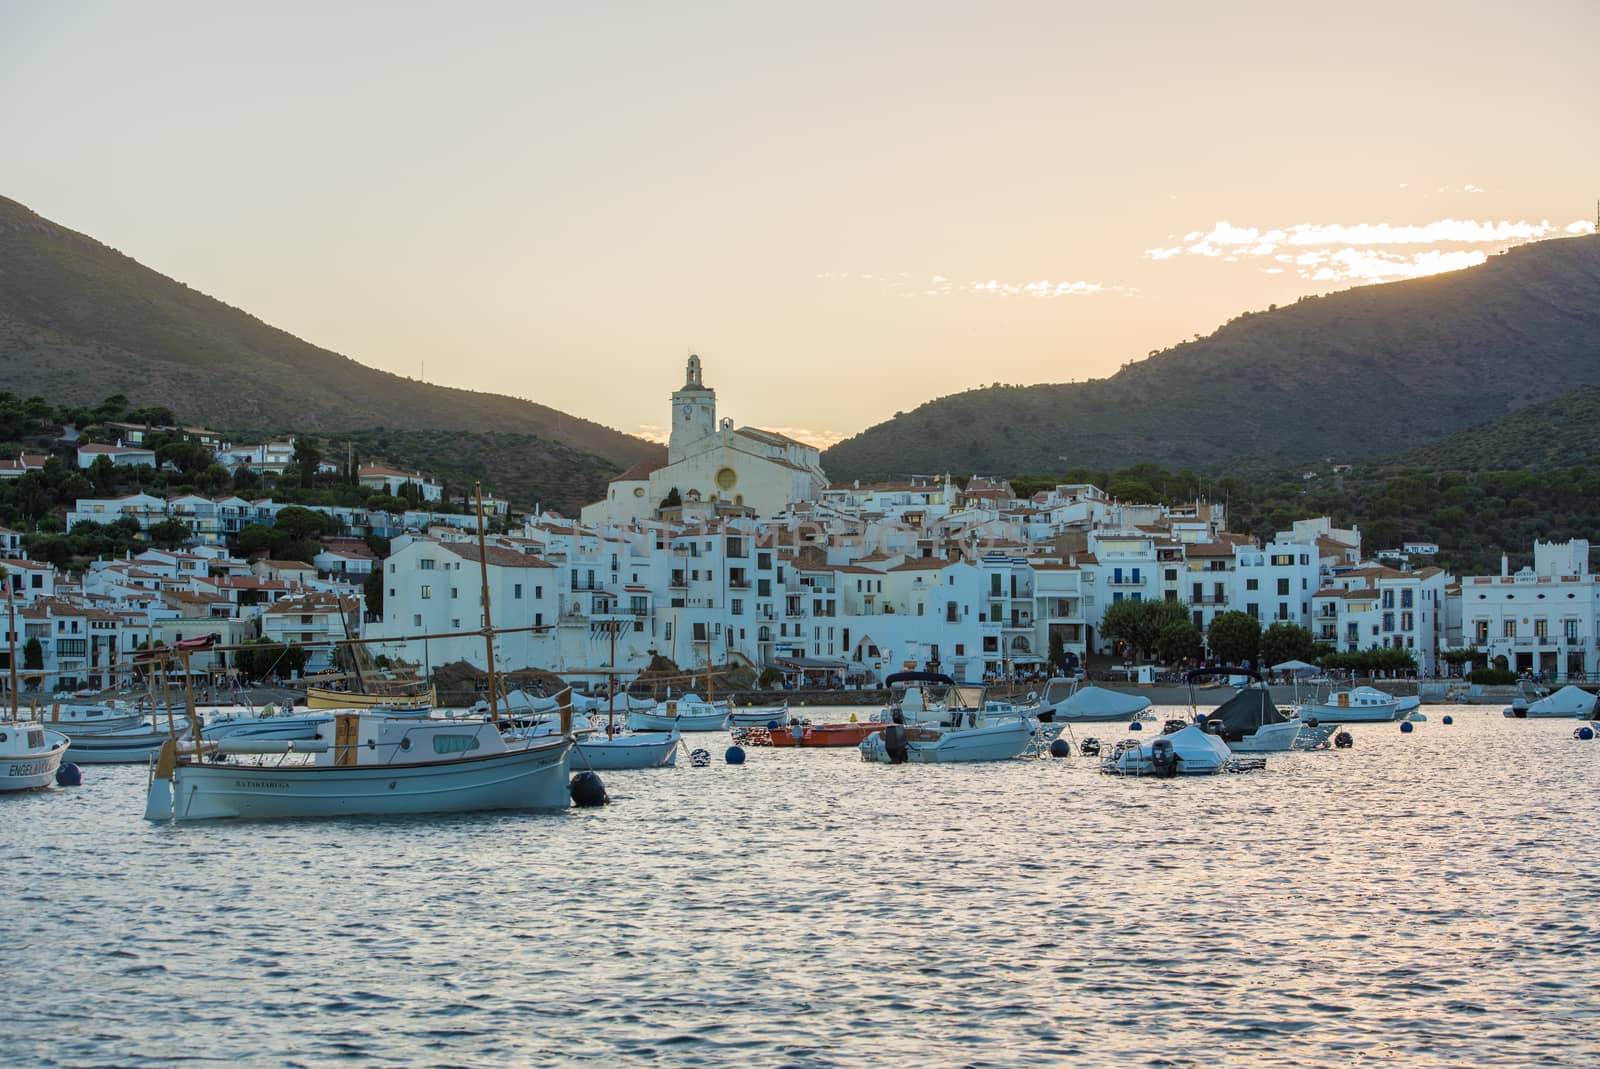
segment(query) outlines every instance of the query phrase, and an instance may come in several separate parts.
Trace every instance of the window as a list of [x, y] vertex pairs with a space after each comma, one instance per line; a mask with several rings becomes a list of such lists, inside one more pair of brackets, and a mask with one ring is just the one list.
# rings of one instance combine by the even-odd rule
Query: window
[[1256, 578], [1248, 578], [1246, 581], [1246, 587], [1247, 591], [1257, 591], [1259, 588], [1259, 580]]
[[1274, 566], [1292, 566], [1294, 562], [1294, 554], [1275, 554], [1271, 556], [1271, 564]]
[[1484, 645], [1488, 642], [1489, 621], [1485, 620], [1478, 620], [1475, 624], [1475, 644]]
[[732, 615], [743, 615], [744, 611], [744, 604], [743, 599], [735, 598], [730, 601], [730, 611]]
[[535, 588], [534, 599], [542, 599], [542, 585], [536, 585]]
[[1403, 631], [1413, 631], [1415, 628], [1415, 620], [1413, 612], [1402, 612], [1400, 619], [1400, 629]]
[[513, 597], [520, 600], [523, 596], [523, 585], [519, 583], [514, 585], [513, 590]]
[[1413, 608], [1414, 591], [1409, 588], [1401, 590], [1401, 608]]
[[418, 562], [418, 566], [420, 570], [435, 570], [435, 563], [434, 559], [428, 558], [421, 558]]
[[397, 590], [394, 588], [389, 588], [388, 595], [391, 599], [397, 597]]
[[461, 627], [460, 620], [454, 617], [451, 621], [451, 630], [459, 630]]
[[1165, 580], [1168, 582], [1175, 582], [1177, 579], [1177, 570], [1169, 568], [1165, 572]]
[[434, 734], [433, 739], [433, 749], [436, 754], [455, 754], [473, 751], [479, 748], [479, 741], [475, 735], [444, 734]]
[[431, 599], [431, 585], [422, 585], [420, 589], [420, 597], [423, 599]]
[[450, 595], [449, 595], [451, 599], [458, 599], [458, 588], [452, 586], [450, 589]]
[[1289, 605], [1285, 602], [1278, 602], [1277, 620], [1286, 622], [1289, 618]]
[[1385, 633], [1394, 631], [1395, 616], [1393, 612], [1385, 612], [1382, 617], [1382, 629]]
[[1548, 621], [1543, 618], [1536, 618], [1534, 621], [1534, 634], [1536, 638], [1542, 640], [1548, 637]]
[[419, 628], [422, 626], [422, 616], [419, 614], [415, 614], [413, 618], [413, 626]]
[[1515, 638], [1517, 631], [1516, 619], [1512, 618], [1506, 618], [1503, 623], [1503, 637], [1508, 638]]
[[1258, 603], [1252, 602], [1246, 604], [1245, 610], [1252, 618], [1259, 619], [1260, 615]]
[[1290, 589], [1290, 581], [1286, 578], [1281, 578], [1277, 580], [1277, 592], [1279, 596], [1288, 596]]

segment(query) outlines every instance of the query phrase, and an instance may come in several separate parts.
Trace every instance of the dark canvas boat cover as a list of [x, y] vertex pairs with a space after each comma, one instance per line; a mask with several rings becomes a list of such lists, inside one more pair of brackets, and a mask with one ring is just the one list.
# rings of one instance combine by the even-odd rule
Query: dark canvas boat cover
[[[1206, 727], [1208, 731], [1219, 735], [1226, 741], [1237, 741], [1254, 733], [1260, 725], [1288, 722], [1288, 718], [1278, 710], [1269, 692], [1263, 687], [1249, 687], [1240, 690], [1207, 717]], [[1218, 723], [1221, 728], [1211, 726]]]

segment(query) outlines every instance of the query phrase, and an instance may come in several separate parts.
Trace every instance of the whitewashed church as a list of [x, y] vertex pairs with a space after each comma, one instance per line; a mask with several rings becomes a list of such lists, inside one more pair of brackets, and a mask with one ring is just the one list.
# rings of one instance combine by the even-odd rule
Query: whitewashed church
[[607, 497], [582, 509], [582, 522], [597, 526], [652, 519], [674, 492], [684, 517], [747, 513], [758, 518], [774, 516], [792, 503], [816, 500], [827, 484], [818, 449], [783, 435], [748, 427], [735, 429], [731, 419], [717, 419], [715, 391], [704, 384], [700, 357], [688, 357], [685, 385], [671, 395], [672, 416], [667, 463], [638, 463], [609, 482]]

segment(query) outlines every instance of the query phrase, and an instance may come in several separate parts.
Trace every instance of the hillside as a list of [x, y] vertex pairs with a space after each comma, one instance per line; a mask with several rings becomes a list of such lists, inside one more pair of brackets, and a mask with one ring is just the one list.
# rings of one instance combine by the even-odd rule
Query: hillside
[[1269, 311], [1240, 316], [1213, 334], [1127, 366], [1112, 378], [1085, 383], [979, 389], [933, 401], [832, 447], [823, 464], [834, 479], [872, 478], [907, 472], [987, 472], [1050, 471], [1072, 466], [1115, 467], [1137, 460], [1212, 472], [1238, 464], [1376, 456], [1441, 437], [1584, 384], [1600, 384], [1600, 235], [1546, 241], [1519, 247], [1468, 270], [1392, 284], [1360, 287]]
[[1391, 466], [1442, 472], [1493, 469], [1547, 469], [1586, 465], [1600, 458], [1600, 443], [1595, 430], [1600, 427], [1600, 386], [1584, 386], [1553, 399], [1530, 404], [1504, 416], [1407, 451], [1392, 458]]
[[156, 272], [86, 236], [46, 220], [16, 202], [0, 196], [0, 388], [59, 401], [92, 404], [112, 393], [124, 393], [135, 406], [179, 403], [185, 417], [226, 431], [255, 430], [328, 432], [356, 428], [386, 427], [531, 435], [599, 459], [599, 466], [612, 471], [661, 454], [662, 447], [542, 405], [505, 396], [430, 385], [380, 371], [306, 342]]

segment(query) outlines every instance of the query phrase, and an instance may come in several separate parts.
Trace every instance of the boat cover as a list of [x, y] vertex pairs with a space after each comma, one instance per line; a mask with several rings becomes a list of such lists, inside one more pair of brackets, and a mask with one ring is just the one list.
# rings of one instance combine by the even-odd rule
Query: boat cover
[[1286, 722], [1290, 719], [1278, 710], [1269, 692], [1264, 687], [1249, 687], [1238, 691], [1206, 718], [1208, 732], [1220, 735], [1226, 741], [1238, 741], [1255, 732], [1259, 726]]

